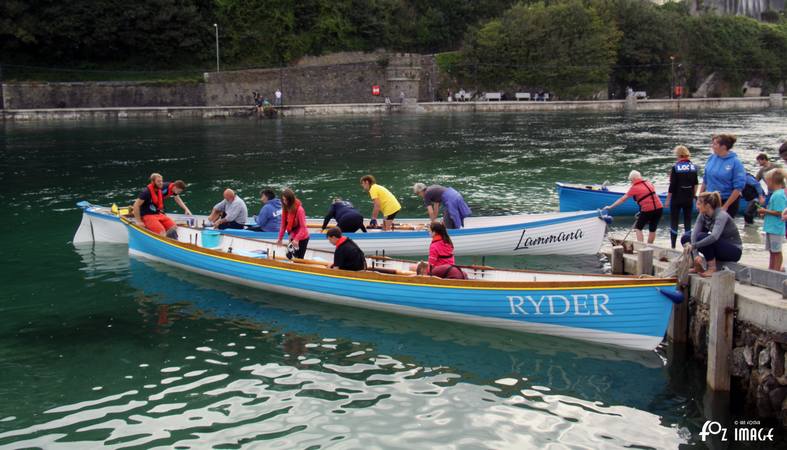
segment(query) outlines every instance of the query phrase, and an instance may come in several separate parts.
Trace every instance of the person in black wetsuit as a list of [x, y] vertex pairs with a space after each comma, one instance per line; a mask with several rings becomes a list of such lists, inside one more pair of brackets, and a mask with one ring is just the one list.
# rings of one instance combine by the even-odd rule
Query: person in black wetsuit
[[336, 226], [328, 230], [327, 235], [328, 240], [335, 246], [334, 255], [334, 263], [329, 267], [337, 269], [344, 270], [360, 271], [366, 269], [366, 260], [363, 252], [354, 241], [342, 235], [342, 231]]
[[672, 249], [676, 248], [680, 218], [682, 213], [685, 231], [690, 233], [692, 225], [692, 211], [696, 196], [697, 187], [699, 183], [698, 176], [698, 170], [695, 164], [690, 161], [690, 151], [685, 146], [679, 145], [674, 150], [677, 160], [672, 167], [670, 173], [670, 182], [665, 207], [670, 209], [670, 235]]
[[345, 233], [352, 233], [360, 230], [365, 233], [367, 231], [363, 223], [363, 215], [353, 206], [351, 202], [336, 198], [333, 203], [328, 213], [325, 217], [322, 226], [323, 231], [327, 228], [328, 224], [332, 219], [336, 220], [338, 228]]

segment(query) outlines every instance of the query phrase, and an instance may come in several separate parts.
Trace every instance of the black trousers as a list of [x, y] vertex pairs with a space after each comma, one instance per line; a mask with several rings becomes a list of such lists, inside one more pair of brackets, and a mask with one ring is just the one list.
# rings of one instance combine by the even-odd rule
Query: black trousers
[[293, 254], [293, 257], [296, 258], [303, 259], [307, 250], [309, 239], [309, 238], [301, 240], [297, 243], [299, 244], [298, 250], [297, 248]]
[[363, 223], [363, 215], [348, 215], [343, 217], [342, 216], [342, 220], [337, 220], [337, 225], [343, 233], [353, 233], [359, 230], [363, 232], [367, 232], [367, 231]]
[[[739, 207], [740, 205], [740, 196], [732, 203], [727, 211], [728, 215], [732, 218], [734, 218], [737, 216]], [[728, 198], [723, 198], [722, 200], [722, 204], [726, 203], [727, 199]]]
[[680, 234], [678, 229], [681, 216], [682, 216], [684, 225], [684, 232], [690, 232], [692, 225], [691, 219], [692, 219], [693, 200], [686, 203], [687, 202], [670, 203], [670, 231], [671, 245], [673, 249], [676, 247], [677, 238]]

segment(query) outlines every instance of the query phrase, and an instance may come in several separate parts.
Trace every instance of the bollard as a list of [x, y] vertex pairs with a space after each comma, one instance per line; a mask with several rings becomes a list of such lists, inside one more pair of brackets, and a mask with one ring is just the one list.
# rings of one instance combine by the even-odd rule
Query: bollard
[[624, 274], [624, 246], [612, 246], [611, 260], [611, 264], [612, 274], [616, 275], [620, 275]]
[[636, 275], [653, 275], [653, 248], [641, 248], [637, 254]]
[[783, 94], [777, 93], [772, 93], [769, 97], [770, 103], [770, 107], [776, 109], [783, 109], [784, 107], [784, 99]]
[[735, 273], [727, 270], [722, 270], [713, 274], [711, 282], [708, 345], [708, 359], [706, 379], [709, 389], [716, 391], [730, 391], [730, 360], [732, 348], [733, 332], [733, 319], [735, 295]]

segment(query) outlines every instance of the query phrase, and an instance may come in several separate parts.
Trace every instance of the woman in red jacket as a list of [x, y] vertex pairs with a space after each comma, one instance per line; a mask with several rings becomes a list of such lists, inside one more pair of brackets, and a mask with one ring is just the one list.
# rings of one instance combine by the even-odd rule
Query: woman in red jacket
[[433, 222], [430, 226], [430, 233], [432, 240], [429, 250], [428, 266], [420, 264], [416, 272], [420, 275], [433, 275], [441, 278], [460, 279], [467, 279], [466, 274], [459, 268], [455, 266], [454, 249], [452, 242], [443, 223], [437, 222]]
[[289, 252], [287, 257], [303, 258], [306, 252], [310, 235], [308, 229], [305, 212], [300, 201], [292, 190], [288, 188], [282, 191], [281, 196], [282, 209], [281, 222], [277, 244], [282, 245], [283, 236], [286, 230], [288, 234], [290, 243], [294, 249], [291, 254]]

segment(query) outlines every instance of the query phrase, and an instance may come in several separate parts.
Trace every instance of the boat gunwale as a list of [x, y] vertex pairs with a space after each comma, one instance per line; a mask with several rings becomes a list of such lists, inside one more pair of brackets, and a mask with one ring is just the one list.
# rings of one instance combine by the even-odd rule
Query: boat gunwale
[[[509, 290], [564, 289], [569, 288], [580, 289], [658, 287], [675, 285], [676, 278], [641, 277], [632, 275], [591, 274], [592, 277], [609, 278], [611, 280], [585, 281], [510, 281], [488, 280], [457, 280], [432, 277], [418, 277], [414, 282], [414, 276], [387, 274], [370, 271], [354, 271], [325, 268], [313, 265], [249, 257], [206, 248], [160, 236], [124, 218], [120, 218], [124, 224], [164, 244], [200, 254], [266, 268], [361, 281], [397, 284], [414, 286], [486, 290]], [[587, 274], [556, 272], [540, 272], [517, 269], [486, 269], [521, 273], [589, 276]], [[259, 243], [263, 241], [234, 236], [233, 239], [241, 239]]]

